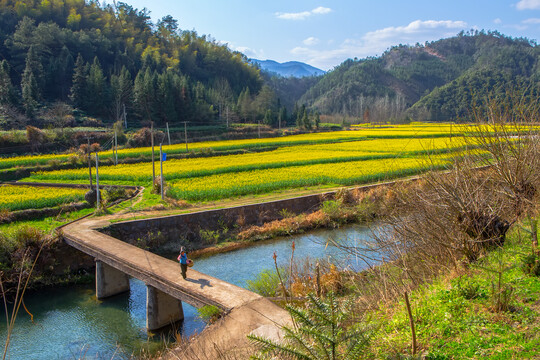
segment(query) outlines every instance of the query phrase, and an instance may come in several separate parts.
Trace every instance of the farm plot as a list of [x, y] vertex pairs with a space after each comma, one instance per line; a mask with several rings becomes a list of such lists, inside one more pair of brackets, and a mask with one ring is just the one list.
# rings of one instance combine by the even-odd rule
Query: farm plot
[[57, 206], [74, 202], [84, 201], [84, 196], [87, 190], [83, 189], [53, 188], [44, 187], [22, 186], [2, 185], [0, 188], [0, 210], [15, 211], [15, 210], [38, 209]]
[[[221, 151], [245, 149], [246, 150], [269, 147], [297, 146], [301, 145], [337, 143], [367, 139], [427, 138], [445, 137], [452, 132], [456, 135], [459, 134], [458, 127], [447, 124], [425, 125], [396, 125], [392, 126], [359, 128], [353, 131], [342, 131], [293, 135], [272, 138], [254, 139], [232, 140], [189, 143], [189, 151], [199, 151], [203, 149], [211, 149], [215, 151]], [[50, 155], [21, 156], [0, 158], [0, 170], [13, 168], [46, 165], [53, 161], [61, 163], [70, 161], [74, 154], [54, 154]], [[117, 152], [120, 159], [147, 157], [151, 156], [151, 148], [147, 147], [122, 149]], [[164, 151], [170, 154], [177, 154], [186, 153], [185, 144], [164, 145]], [[100, 153], [101, 159], [112, 159], [113, 155], [111, 149]], [[156, 139], [157, 144], [165, 139]], [[462, 132], [466, 128], [461, 127]]]
[[[434, 139], [379, 139], [330, 144], [307, 145], [281, 148], [267, 152], [199, 158], [172, 160], [166, 162], [164, 168], [165, 177], [168, 181], [188, 178], [208, 176], [220, 174], [269, 169], [280, 169], [297, 166], [346, 163], [350, 162], [394, 158], [400, 156], [409, 156], [421, 154], [436, 153], [450, 149], [455, 150], [461, 148], [464, 142], [462, 138], [438, 138]], [[100, 168], [100, 182], [105, 183], [116, 183], [123, 182], [127, 184], [144, 185], [151, 182], [152, 172], [151, 162], [114, 166], [105, 166]], [[33, 174], [30, 180], [52, 182], [83, 182], [88, 180], [88, 169], [74, 169], [45, 172], [40, 172]]]
[[202, 177], [188, 178], [172, 181], [168, 193], [171, 197], [194, 201], [207, 201], [253, 194], [267, 193], [273, 191], [293, 188], [313, 186], [344, 186], [396, 178], [420, 173], [428, 169], [442, 168], [448, 164], [449, 155], [439, 155], [429, 160], [423, 157], [380, 159], [300, 166], [296, 166], [285, 168], [257, 170], [214, 175]]

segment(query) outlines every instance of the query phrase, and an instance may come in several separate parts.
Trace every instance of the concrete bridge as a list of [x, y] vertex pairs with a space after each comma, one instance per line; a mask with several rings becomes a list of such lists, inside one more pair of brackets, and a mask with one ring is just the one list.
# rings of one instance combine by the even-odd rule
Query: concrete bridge
[[182, 301], [199, 308], [204, 305], [213, 305], [219, 308], [226, 314], [232, 311], [252, 304], [264, 302], [264, 307], [272, 314], [265, 315], [261, 314], [260, 319], [251, 323], [250, 329], [255, 330], [259, 327], [275, 326], [288, 316], [285, 311], [259, 295], [242, 288], [190, 269], [186, 281], [182, 278], [178, 262], [167, 259], [129, 244], [100, 232], [97, 230], [110, 225], [106, 218], [92, 218], [88, 217], [65, 226], [61, 229], [63, 237], [68, 244], [96, 259], [96, 295], [100, 300], [129, 290], [129, 276], [142, 280], [147, 285], [147, 330], [155, 330], [183, 319]]

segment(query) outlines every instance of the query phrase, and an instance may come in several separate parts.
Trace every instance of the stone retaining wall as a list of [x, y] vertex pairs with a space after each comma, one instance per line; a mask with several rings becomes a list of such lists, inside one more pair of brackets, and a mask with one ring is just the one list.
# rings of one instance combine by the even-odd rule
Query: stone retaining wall
[[[201, 230], [210, 231], [221, 231], [249, 225], [259, 225], [282, 218], [283, 211], [296, 214], [318, 211], [323, 201], [334, 199], [336, 191], [324, 193], [242, 206], [147, 219], [120, 222], [100, 230], [109, 235], [135, 245], [149, 248], [158, 253], [176, 252], [180, 246], [186, 246], [189, 252], [207, 246], [201, 238]], [[394, 185], [396, 181], [353, 188], [357, 191], [368, 191], [377, 187]], [[417, 180], [413, 178], [406, 181]]]

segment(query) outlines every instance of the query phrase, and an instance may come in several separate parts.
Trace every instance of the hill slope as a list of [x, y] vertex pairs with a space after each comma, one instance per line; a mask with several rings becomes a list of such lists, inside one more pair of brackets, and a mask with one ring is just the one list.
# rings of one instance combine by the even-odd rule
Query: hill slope
[[414, 46], [396, 46], [385, 52], [381, 57], [346, 61], [327, 74], [301, 97], [300, 102], [327, 114], [342, 114], [363, 118], [367, 121], [383, 121], [411, 116], [421, 120], [449, 120], [465, 114], [473, 99], [483, 99], [489, 95], [502, 96], [509, 86], [530, 84], [538, 78], [538, 69], [539, 49], [536, 44], [526, 39], [506, 37], [497, 32], [462, 33], [454, 37]]

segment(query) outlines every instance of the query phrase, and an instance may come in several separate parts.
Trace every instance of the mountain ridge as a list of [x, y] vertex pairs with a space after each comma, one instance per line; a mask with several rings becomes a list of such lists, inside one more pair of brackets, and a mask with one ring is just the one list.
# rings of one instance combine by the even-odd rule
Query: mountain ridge
[[297, 78], [309, 76], [317, 76], [324, 75], [326, 72], [322, 70], [305, 63], [296, 61], [290, 61], [282, 63], [273, 60], [269, 60], [249, 59], [251, 63], [255, 64], [261, 68], [261, 70], [284, 77], [295, 77]]

